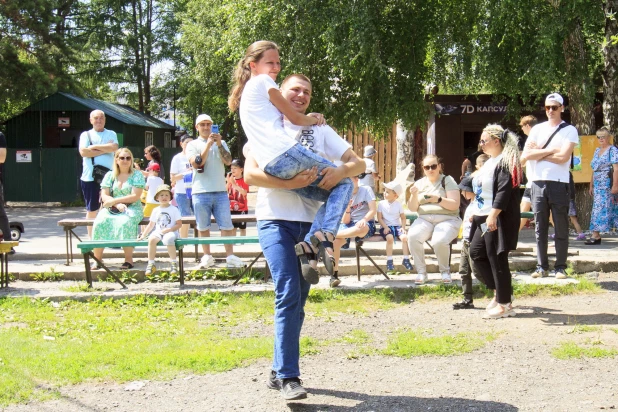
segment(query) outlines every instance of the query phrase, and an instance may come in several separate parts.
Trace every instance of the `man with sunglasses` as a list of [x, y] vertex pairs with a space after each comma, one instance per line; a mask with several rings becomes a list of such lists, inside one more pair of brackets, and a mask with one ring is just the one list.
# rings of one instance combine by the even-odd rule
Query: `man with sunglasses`
[[578, 132], [573, 126], [565, 123], [561, 118], [561, 114], [564, 110], [564, 101], [561, 95], [556, 92], [548, 95], [545, 101], [545, 108], [548, 121], [534, 126], [531, 130], [521, 157], [522, 163], [527, 162], [528, 166], [528, 178], [531, 182], [531, 201], [536, 223], [535, 227], [537, 248], [537, 269], [532, 274], [532, 278], [547, 277], [549, 265], [547, 253], [548, 243], [548, 233], [550, 210], [553, 216], [555, 231], [555, 238], [556, 260], [552, 274], [558, 279], [566, 278], [565, 270], [567, 266], [569, 219], [568, 215], [569, 205], [569, 169], [571, 157], [575, 147], [579, 142]]

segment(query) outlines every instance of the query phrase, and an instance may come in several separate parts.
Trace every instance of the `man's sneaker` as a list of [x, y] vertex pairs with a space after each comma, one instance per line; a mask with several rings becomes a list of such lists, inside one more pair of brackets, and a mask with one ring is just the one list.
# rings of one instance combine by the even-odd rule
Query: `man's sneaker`
[[393, 271], [395, 270], [394, 265], [392, 260], [387, 260], [387, 266], [386, 264], [387, 271]]
[[413, 270], [413, 266], [408, 258], [404, 258], [402, 262], [402, 265], [408, 270]]
[[442, 281], [445, 284], [451, 284], [452, 282], [450, 272], [446, 271], [441, 273]]
[[201, 259], [198, 268], [202, 269], [206, 269], [214, 265], [215, 263], [214, 258], [210, 255], [204, 255]]
[[226, 263], [228, 268], [243, 268], [245, 265], [243, 261], [241, 259], [234, 255], [228, 255], [226, 259]]
[[554, 275], [556, 279], [566, 279], [567, 277], [566, 273], [565, 273], [564, 269], [555, 269], [551, 274], [553, 277]]
[[174, 274], [172, 275], [178, 274], [178, 270], [177, 263], [178, 262], [172, 261], [170, 267], [170, 274]]
[[547, 271], [538, 266], [534, 272], [531, 275], [532, 278], [536, 278], [547, 277], [548, 275]]
[[416, 284], [424, 284], [427, 280], [428, 279], [427, 274], [421, 273], [420, 273], [416, 276], [415, 283]]
[[330, 279], [329, 284], [331, 288], [334, 288], [340, 285], [341, 281], [338, 277], [334, 276], [331, 276]]
[[154, 275], [154, 274], [156, 271], [156, 267], [154, 263], [148, 263], [146, 268], [145, 275]]
[[280, 391], [284, 399], [289, 400], [294, 400], [303, 399], [307, 398], [307, 392], [303, 386], [301, 380], [298, 378], [285, 378], [281, 380], [281, 387]]
[[277, 379], [275, 370], [271, 370], [269, 377], [267, 381], [267, 387], [271, 389], [280, 390], [281, 388], [281, 380]]

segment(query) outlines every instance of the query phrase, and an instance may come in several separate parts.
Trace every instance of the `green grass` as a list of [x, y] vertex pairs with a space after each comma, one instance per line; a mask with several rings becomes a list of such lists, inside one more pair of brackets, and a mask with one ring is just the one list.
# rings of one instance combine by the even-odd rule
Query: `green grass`
[[496, 339], [497, 335], [493, 334], [470, 333], [464, 332], [452, 335], [435, 335], [431, 331], [416, 329], [418, 330], [404, 330], [396, 332], [388, 339], [387, 346], [381, 353], [385, 355], [402, 357], [407, 358], [418, 356], [453, 356], [471, 352], [481, 348], [487, 343]]
[[88, 284], [83, 282], [75, 285], [68, 286], [59, 288], [62, 290], [70, 292], [98, 292], [105, 291], [108, 289], [101, 287], [96, 287], [90, 288]]
[[618, 349], [614, 348], [603, 348], [596, 345], [592, 347], [587, 347], [579, 345], [573, 342], [564, 342], [552, 350], [552, 356], [558, 359], [564, 360], [590, 358], [613, 358], [618, 356]]
[[590, 332], [597, 332], [601, 331], [601, 327], [599, 326], [587, 325], [581, 325], [577, 324], [569, 331], [566, 333], [576, 333], [578, 334]]

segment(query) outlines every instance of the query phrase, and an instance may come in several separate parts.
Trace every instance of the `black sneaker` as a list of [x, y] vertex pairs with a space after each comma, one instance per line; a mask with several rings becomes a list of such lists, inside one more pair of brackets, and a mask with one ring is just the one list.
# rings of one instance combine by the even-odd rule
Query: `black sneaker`
[[467, 309], [474, 309], [474, 305], [472, 300], [464, 299], [462, 301], [457, 303], [453, 304], [453, 308], [454, 310]]
[[276, 372], [273, 370], [271, 370], [269, 377], [267, 381], [267, 387], [271, 389], [280, 390], [281, 388], [281, 380], [276, 378]]
[[341, 247], [341, 249], [349, 249], [351, 241], [351, 238], [346, 238], [346, 243], [344, 243]]
[[307, 398], [307, 392], [302, 385], [302, 381], [297, 377], [295, 378], [284, 378], [281, 382], [282, 387], [280, 391], [284, 399], [289, 400], [294, 400], [303, 399]]
[[340, 285], [341, 281], [338, 277], [334, 276], [332, 276], [330, 277], [330, 281], [329, 283], [331, 288], [334, 288]]

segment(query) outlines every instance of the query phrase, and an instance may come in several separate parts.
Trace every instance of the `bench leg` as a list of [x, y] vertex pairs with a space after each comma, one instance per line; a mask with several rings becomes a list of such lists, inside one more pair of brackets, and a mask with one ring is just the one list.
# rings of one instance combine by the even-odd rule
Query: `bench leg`
[[69, 240], [70, 234], [66, 227], [65, 228], [65, 235], [66, 253], [66, 264], [64, 265], [68, 266], [70, 265], [69, 258], [70, 251]]
[[86, 280], [90, 288], [94, 287], [93, 286], [92, 281], [92, 277], [90, 265], [90, 253], [92, 252], [86, 252], [88, 253], [83, 253], [84, 262], [85, 264], [85, 268]]
[[[366, 253], [362, 247], [358, 246], [357, 245], [358, 250], [362, 252], [370, 261], [381, 273], [386, 279], [390, 280], [390, 279], [380, 266], [376, 264], [374, 260]], [[357, 254], [357, 260], [358, 258], [358, 252]], [[360, 277], [359, 275], [359, 279], [360, 281]]]
[[184, 276], [185, 278], [184, 269], [184, 263], [183, 265], [184, 258], [183, 247], [181, 247], [178, 251], [179, 266], [180, 276], [180, 285], [183, 286], [184, 284]]
[[260, 252], [260, 253], [245, 269], [237, 278], [233, 284], [233, 285], [237, 285], [237, 284], [249, 271], [258, 259], [263, 256], [263, 252]]
[[[198, 255], [198, 245], [197, 243], [194, 245], [195, 249], [195, 260], [196, 262], [200, 262], [200, 259]], [[197, 228], [197, 224], [196, 224], [193, 229], [194, 229], [194, 238], [198, 238], [199, 237], [199, 233]]]
[[359, 244], [355, 242], [356, 254], [356, 258], [357, 274], [357, 278], [359, 282], [361, 279], [360, 257], [360, 253], [359, 253], [361, 248]]
[[[123, 288], [123, 289], [127, 289], [126, 285], [117, 277], [117, 275], [110, 271], [105, 265], [105, 264], [94, 256], [93, 252], [88, 252], [93, 259], [101, 266], [102, 266], [105, 271], [111, 276], [115, 279], [116, 282], [120, 284]], [[92, 278], [90, 281], [90, 286], [92, 283]], [[89, 270], [89, 267], [86, 269]]]

